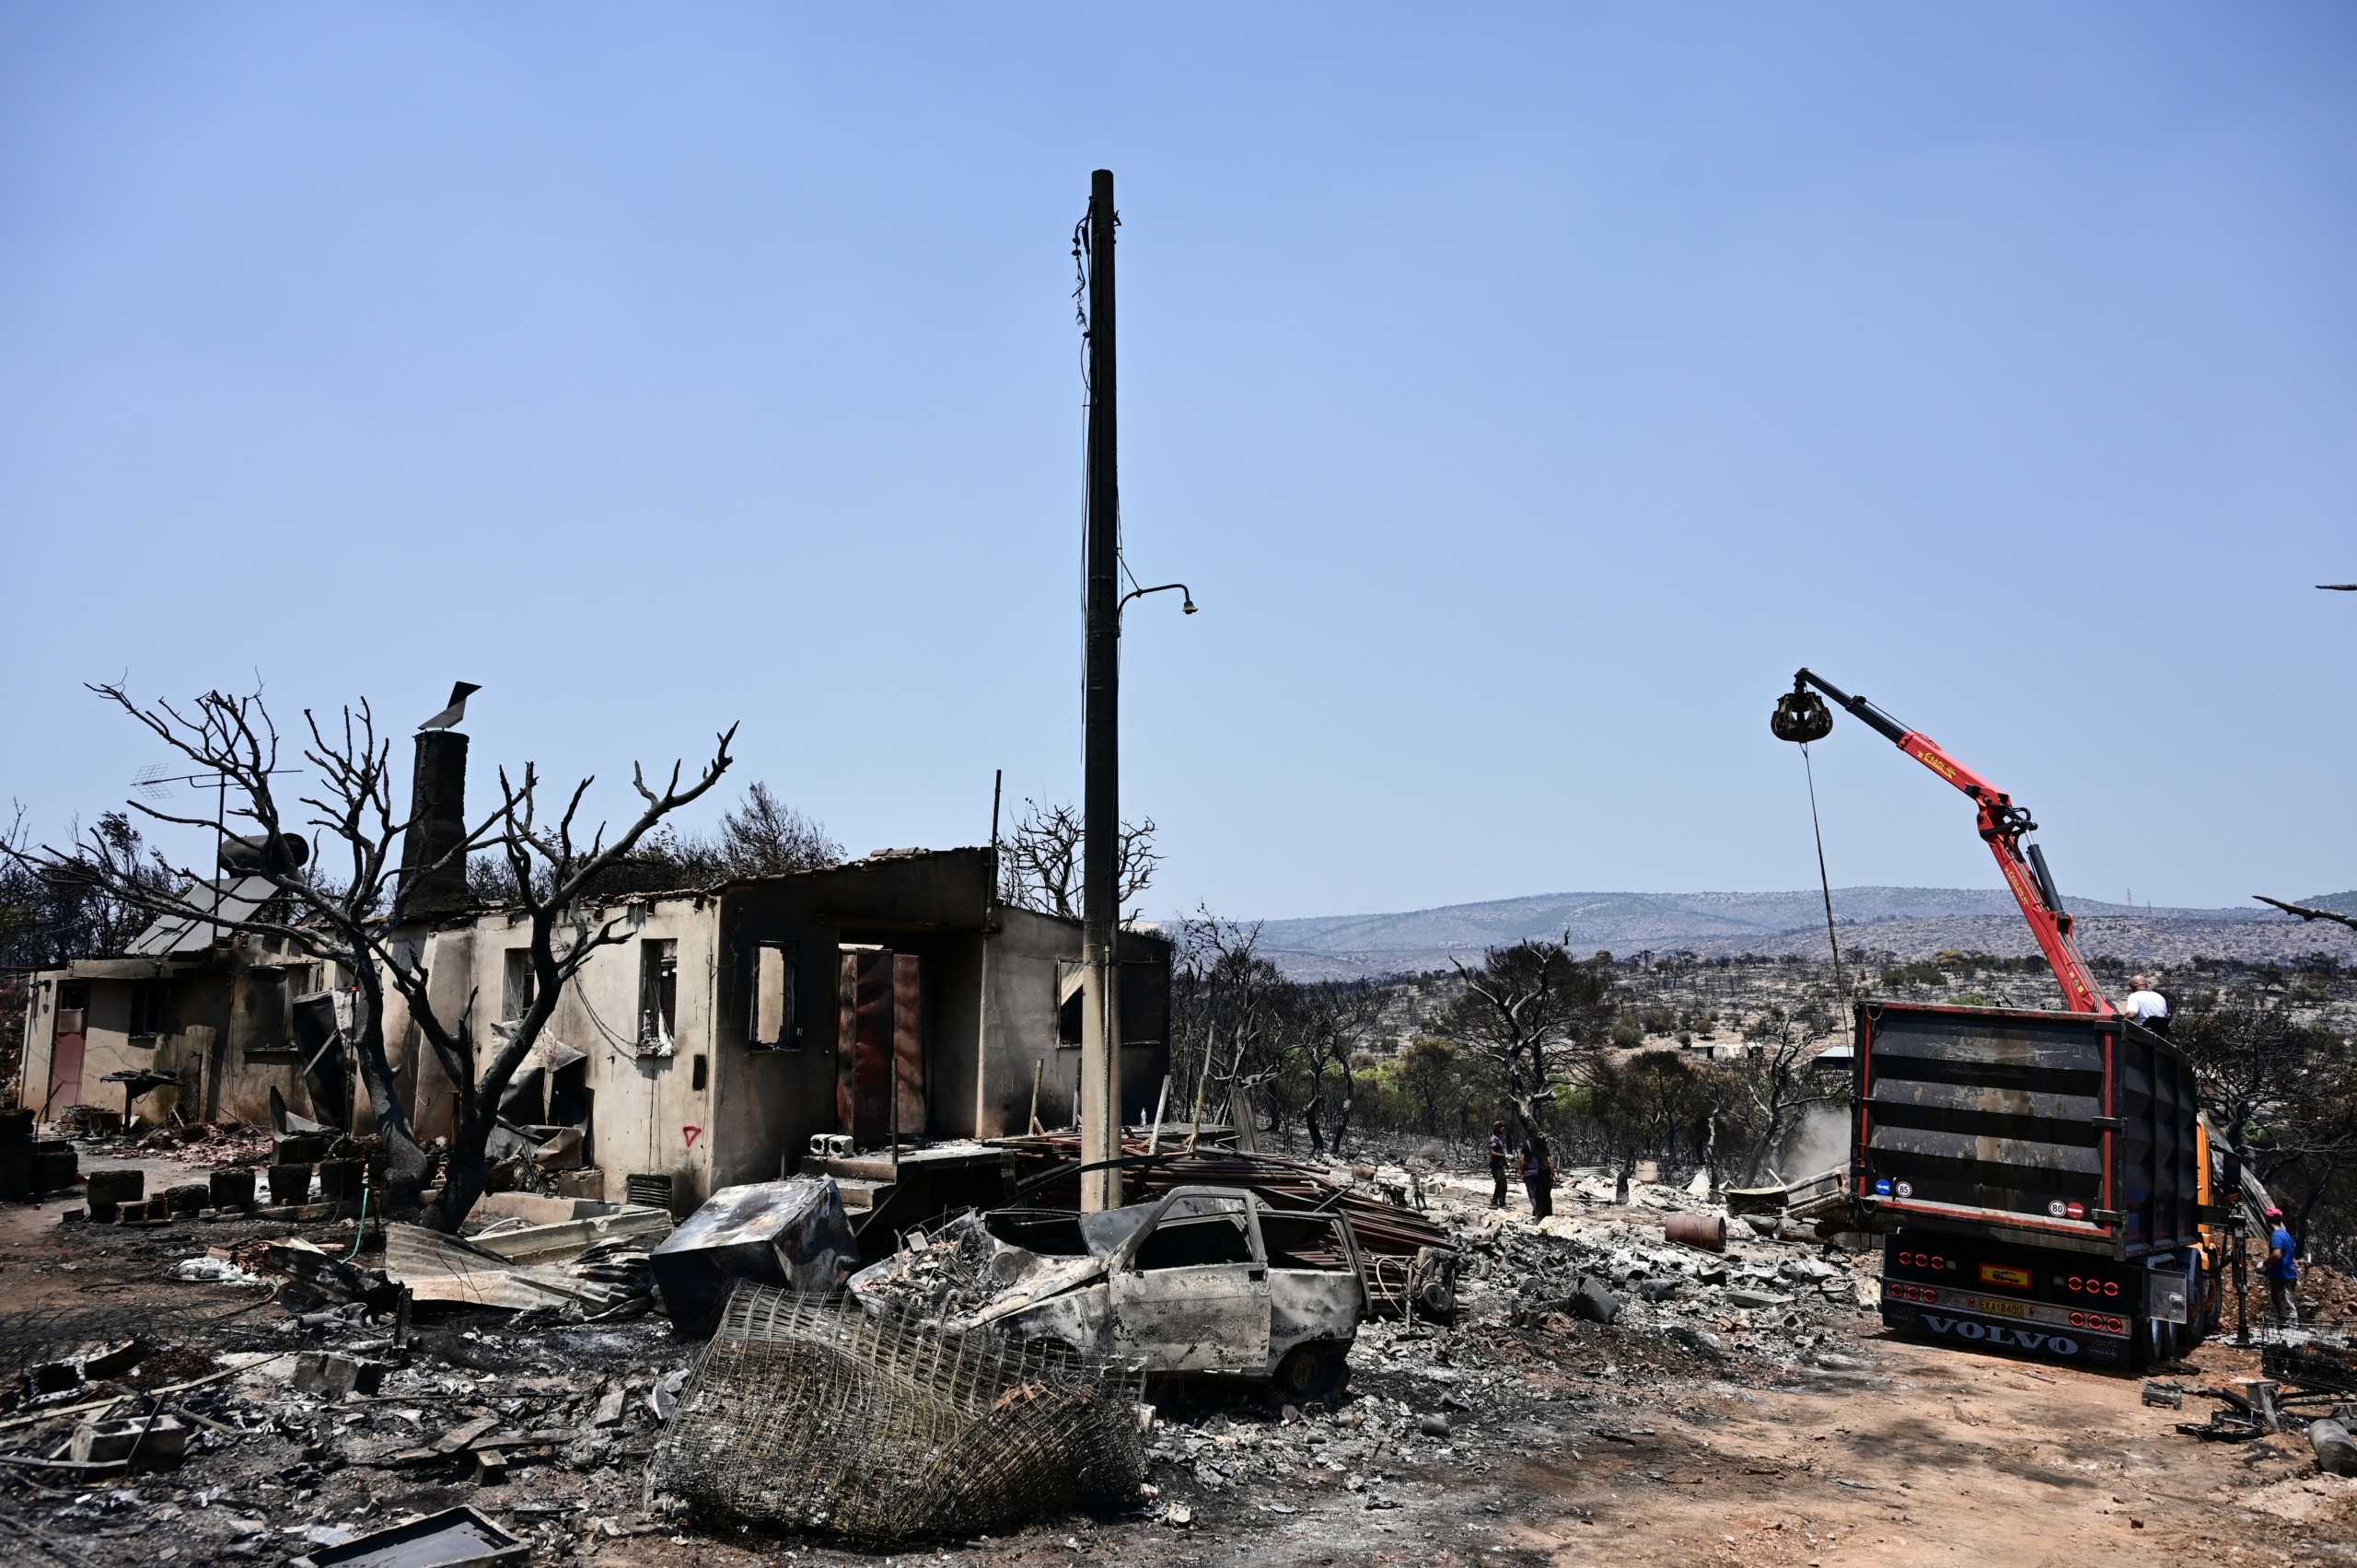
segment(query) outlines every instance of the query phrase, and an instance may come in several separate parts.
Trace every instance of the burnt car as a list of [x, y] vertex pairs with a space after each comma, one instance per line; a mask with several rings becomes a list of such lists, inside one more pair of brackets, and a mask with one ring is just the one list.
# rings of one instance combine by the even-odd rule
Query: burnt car
[[[851, 1293], [872, 1309], [906, 1308], [916, 1299], [938, 1309], [943, 1325], [964, 1331], [990, 1330], [1016, 1339], [1049, 1339], [1155, 1376], [1260, 1382], [1286, 1400], [1306, 1400], [1334, 1393], [1347, 1381], [1347, 1353], [1369, 1308], [1361, 1252], [1347, 1218], [1334, 1212], [1275, 1209], [1249, 1191], [1185, 1186], [1151, 1203], [1100, 1213], [1006, 1210], [981, 1215], [919, 1249], [906, 1250], [852, 1277]], [[947, 1242], [965, 1259], [966, 1291], [924, 1283], [946, 1277], [927, 1255], [946, 1251]]]

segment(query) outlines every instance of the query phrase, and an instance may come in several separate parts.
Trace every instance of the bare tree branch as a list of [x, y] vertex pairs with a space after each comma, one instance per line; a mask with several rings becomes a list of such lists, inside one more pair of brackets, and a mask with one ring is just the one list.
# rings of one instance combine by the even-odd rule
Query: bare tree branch
[[2306, 922], [2320, 920], [2336, 923], [2357, 929], [2357, 916], [2331, 910], [2293, 903], [2260, 895], [2253, 895], [2256, 900], [2297, 916]]

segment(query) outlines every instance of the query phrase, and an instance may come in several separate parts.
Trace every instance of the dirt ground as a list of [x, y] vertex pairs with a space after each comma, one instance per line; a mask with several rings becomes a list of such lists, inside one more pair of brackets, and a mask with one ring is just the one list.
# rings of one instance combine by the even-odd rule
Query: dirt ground
[[[293, 1395], [265, 1359], [314, 1342], [260, 1289], [171, 1280], [177, 1260], [287, 1228], [244, 1221], [134, 1230], [59, 1224], [56, 1203], [0, 1209], [0, 1317], [60, 1307], [152, 1308], [151, 1337], [174, 1348], [127, 1382], [200, 1376], [225, 1352], [250, 1364], [213, 1405], [222, 1430], [176, 1470], [80, 1486], [16, 1469], [0, 1485], [0, 1562], [103, 1564], [284, 1562], [322, 1524], [365, 1531], [399, 1514], [468, 1503], [536, 1539], [535, 1563], [644, 1565], [958, 1562], [1032, 1567], [1086, 1562], [1809, 1564], [2003, 1562], [2018, 1566], [2197, 1561], [2250, 1565], [2357, 1560], [2357, 1481], [2318, 1477], [2305, 1438], [2206, 1444], [2174, 1430], [2214, 1407], [2193, 1395], [2181, 1411], [2142, 1404], [2138, 1379], [1909, 1342], [1888, 1335], [1866, 1308], [1841, 1308], [1804, 1366], [1698, 1357], [1662, 1339], [1548, 1317], [1474, 1311], [1455, 1330], [1373, 1326], [1355, 1353], [1351, 1394], [1333, 1410], [1290, 1421], [1252, 1402], [1165, 1406], [1146, 1496], [1134, 1508], [1042, 1521], [1017, 1533], [877, 1554], [741, 1531], [715, 1539], [644, 1508], [643, 1456], [658, 1433], [636, 1391], [691, 1353], [658, 1318], [611, 1330], [518, 1328], [502, 1313], [463, 1312], [426, 1320], [415, 1361], [450, 1410], [488, 1410], [523, 1425], [576, 1422], [600, 1386], [628, 1386], [633, 1411], [612, 1438], [521, 1466], [503, 1484], [477, 1486], [455, 1465], [422, 1473], [377, 1467], [366, 1434], [419, 1395], [323, 1408]], [[2256, 1353], [2213, 1342], [2170, 1379], [2218, 1388], [2258, 1373]], [[351, 1244], [351, 1227], [306, 1228], [318, 1245]], [[148, 1160], [150, 1189], [185, 1169]]]

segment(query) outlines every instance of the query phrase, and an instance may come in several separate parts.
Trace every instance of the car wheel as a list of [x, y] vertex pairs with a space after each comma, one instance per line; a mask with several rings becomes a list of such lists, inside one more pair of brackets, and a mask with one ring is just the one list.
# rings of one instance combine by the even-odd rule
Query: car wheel
[[1303, 1403], [1325, 1396], [1330, 1380], [1329, 1346], [1312, 1342], [1295, 1346], [1282, 1358], [1271, 1379], [1271, 1390], [1288, 1403]]

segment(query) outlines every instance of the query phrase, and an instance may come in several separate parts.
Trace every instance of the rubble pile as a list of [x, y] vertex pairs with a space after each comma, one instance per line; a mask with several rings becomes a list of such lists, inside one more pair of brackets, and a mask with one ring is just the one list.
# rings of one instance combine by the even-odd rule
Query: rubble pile
[[1823, 1345], [1836, 1319], [1854, 1318], [1873, 1299], [1872, 1272], [1859, 1260], [1730, 1231], [1726, 1251], [1713, 1252], [1669, 1244], [1661, 1229], [1628, 1219], [1559, 1215], [1538, 1222], [1501, 1211], [1481, 1211], [1460, 1230], [1460, 1300], [1475, 1323], [1568, 1327], [1571, 1320], [1612, 1323], [1634, 1334], [1666, 1337], [1689, 1351], [1716, 1359], [1739, 1347], [1751, 1356], [1774, 1363], [1827, 1365]]
[[930, 1233], [912, 1231], [896, 1253], [853, 1276], [849, 1285], [854, 1297], [870, 1311], [888, 1312], [922, 1322], [937, 1324], [968, 1316], [991, 1304], [1045, 1260], [998, 1240], [975, 1214], [959, 1214]]
[[266, 1165], [271, 1162], [273, 1139], [269, 1128], [227, 1121], [214, 1123], [198, 1121], [151, 1127], [108, 1142], [117, 1146], [110, 1150], [91, 1149], [93, 1157], [103, 1152], [157, 1156], [208, 1168]]
[[[549, 1314], [511, 1318], [476, 1313], [423, 1324], [355, 1300], [260, 1322], [249, 1311], [210, 1318], [147, 1313], [150, 1338], [101, 1346], [20, 1369], [0, 1428], [0, 1469], [17, 1497], [0, 1507], [52, 1549], [78, 1551], [80, 1562], [165, 1562], [153, 1549], [173, 1542], [176, 1560], [284, 1562], [289, 1554], [413, 1530], [432, 1508], [395, 1505], [388, 1498], [435, 1500], [467, 1488], [505, 1534], [564, 1561], [581, 1539], [655, 1528], [640, 1512], [642, 1464], [685, 1372], [685, 1352], [659, 1323], [574, 1327]], [[0, 1318], [0, 1340], [116, 1327], [114, 1322], [28, 1323]], [[238, 1249], [252, 1263], [325, 1253], [278, 1241]], [[333, 1291], [340, 1275], [314, 1272], [280, 1286]], [[47, 1488], [50, 1500], [26, 1514], [23, 1488]]]

